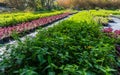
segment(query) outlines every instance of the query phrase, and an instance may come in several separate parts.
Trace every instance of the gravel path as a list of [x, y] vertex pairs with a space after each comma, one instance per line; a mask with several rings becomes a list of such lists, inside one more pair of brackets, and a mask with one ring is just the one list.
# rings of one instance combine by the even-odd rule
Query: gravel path
[[[3, 54], [6, 50], [6, 46], [11, 44], [12, 45], [17, 45], [17, 41], [10, 41], [9, 43], [5, 44], [1, 47], [0, 48], [0, 54]], [[54, 27], [52, 26], [56, 25], [61, 22], [71, 17], [73, 15], [69, 15], [69, 16], [63, 19], [58, 21], [51, 24], [46, 27], [43, 28], [46, 29], [50, 27]], [[29, 37], [34, 38], [38, 32], [37, 31], [32, 33], [31, 33], [19, 39], [22, 41], [23, 41], [27, 38], [25, 37]]]
[[110, 27], [114, 30], [112, 31], [119, 30], [120, 30], [120, 19], [119, 18], [111, 17], [114, 21], [116, 23], [108, 23], [110, 24], [106, 27], [103, 28], [106, 28]]

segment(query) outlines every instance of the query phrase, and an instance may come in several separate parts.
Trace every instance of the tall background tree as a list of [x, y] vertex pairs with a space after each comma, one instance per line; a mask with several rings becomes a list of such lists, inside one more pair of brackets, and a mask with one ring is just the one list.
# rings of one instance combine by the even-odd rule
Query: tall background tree
[[115, 9], [120, 8], [120, 0], [0, 0], [0, 1], [5, 2], [8, 6], [21, 10], [25, 10], [27, 8], [31, 8], [35, 10], [51, 10], [55, 8], [55, 7], [59, 7], [57, 8], [62, 7], [66, 8], [79, 9], [90, 9], [101, 8], [110, 9], [108, 8], [113, 9]]
[[111, 9], [114, 8], [112, 9], [120, 8], [120, 0], [57, 0], [57, 1], [59, 5], [64, 7], [65, 8], [72, 8], [69, 6], [71, 6], [76, 9], [82, 9], [80, 8], [87, 9], [95, 9], [96, 7], [101, 8]]
[[35, 9], [35, 10], [38, 9], [36, 10], [40, 9], [44, 9], [49, 10], [53, 9], [54, 5], [54, 1], [56, 0], [4, 0], [5, 3], [9, 5], [8, 6], [18, 9], [23, 10], [29, 7]]

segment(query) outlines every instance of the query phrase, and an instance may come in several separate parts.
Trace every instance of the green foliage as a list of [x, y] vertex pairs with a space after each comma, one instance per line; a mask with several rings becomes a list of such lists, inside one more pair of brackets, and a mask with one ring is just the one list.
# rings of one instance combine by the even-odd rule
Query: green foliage
[[6, 14], [0, 14], [0, 27], [11, 26], [16, 25], [16, 24], [30, 21], [40, 18], [54, 15], [60, 14], [66, 12], [64, 11], [56, 11], [52, 12], [40, 13], [33, 13], [35, 12], [31, 13], [33, 12], [21, 13], [23, 12], [19, 13], [11, 13], [9, 14], [10, 13]]
[[94, 20], [101, 24], [105, 25], [103, 26], [108, 25], [108, 23], [110, 19], [107, 17], [95, 17]]
[[113, 44], [115, 40], [111, 38], [104, 35], [100, 30], [100, 25], [96, 22], [93, 20], [93, 16], [87, 11], [83, 11], [77, 14], [76, 14], [69, 19], [60, 23], [57, 25], [53, 27], [46, 30], [44, 29], [40, 30], [36, 37], [37, 38], [28, 38], [23, 42], [19, 42], [17, 46], [12, 46], [8, 48], [11, 52], [9, 53], [7, 57], [3, 54], [2, 56], [4, 60], [0, 62], [1, 74], [2, 72], [6, 75], [8, 74], [11, 75], [112, 75], [117, 73], [116, 66], [117, 68], [117, 63], [115, 59], [115, 52]]
[[102, 17], [107, 17], [111, 15], [115, 15], [120, 14], [120, 11], [118, 10], [91, 10], [89, 11], [91, 15]]
[[[118, 16], [119, 14], [120, 16], [120, 11], [118, 10], [113, 10], [115, 11], [109, 10], [91, 10], [89, 11], [92, 16], [94, 16], [94, 20], [101, 24], [105, 26], [108, 25], [109, 20], [110, 21], [114, 21], [110, 18], [107, 17], [111, 16], [114, 16], [120, 18]], [[115, 15], [116, 15], [116, 16], [115, 16]]]

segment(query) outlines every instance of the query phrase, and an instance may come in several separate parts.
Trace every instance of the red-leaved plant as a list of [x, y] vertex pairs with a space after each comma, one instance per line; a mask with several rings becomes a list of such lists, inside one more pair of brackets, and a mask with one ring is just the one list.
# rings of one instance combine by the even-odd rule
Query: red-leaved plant
[[8, 27], [0, 28], [0, 39], [2, 39], [6, 37], [9, 37], [12, 33], [14, 31], [18, 33], [20, 33], [24, 31], [25, 30], [30, 30], [40, 26], [43, 26], [47, 24], [57, 20], [65, 17], [71, 14], [72, 13], [63, 13], [65, 14], [61, 14], [53, 16], [42, 18], [35, 20], [33, 20], [33, 21], [20, 24], [15, 25], [11, 27]]

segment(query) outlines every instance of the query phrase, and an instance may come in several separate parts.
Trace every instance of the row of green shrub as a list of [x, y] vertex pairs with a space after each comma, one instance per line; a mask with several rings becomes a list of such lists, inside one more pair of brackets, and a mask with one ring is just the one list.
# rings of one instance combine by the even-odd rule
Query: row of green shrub
[[91, 15], [95, 16], [106, 17], [113, 15], [120, 15], [120, 10], [105, 10], [99, 9], [101, 10], [91, 10], [89, 11]]
[[107, 26], [109, 22], [113, 22], [112, 18], [110, 17], [117, 15], [117, 16], [120, 15], [120, 11], [118, 10], [113, 10], [115, 11], [111, 10], [91, 10], [89, 11], [92, 16], [93, 16], [94, 20], [103, 25], [103, 26]]
[[65, 12], [67, 11], [56, 11], [52, 12], [40, 13], [36, 12], [38, 13], [34, 12], [28, 12], [24, 13], [26, 12], [14, 13], [10, 13], [0, 14], [0, 27], [11, 26], [16, 25], [16, 24], [25, 22], [34, 20], [40, 18], [54, 15], [60, 14]]
[[[77, 14], [76, 14], [69, 19], [60, 23], [57, 25], [53, 27], [46, 30], [47, 29], [40, 29], [39, 32], [35, 38], [27, 38], [24, 42], [18, 41], [18, 45], [16, 46], [8, 46], [8, 52], [5, 52], [2, 56], [3, 60], [0, 64], [1, 71], [0, 73], [4, 75], [53, 75], [117, 75], [118, 71], [117, 72], [118, 62], [115, 58], [116, 56], [116, 52], [113, 45], [115, 41], [115, 40], [111, 38], [106, 36], [105, 34], [101, 32], [101, 28], [99, 24], [93, 20], [93, 15], [88, 11], [83, 11]], [[9, 50], [11, 51], [9, 55]]]

